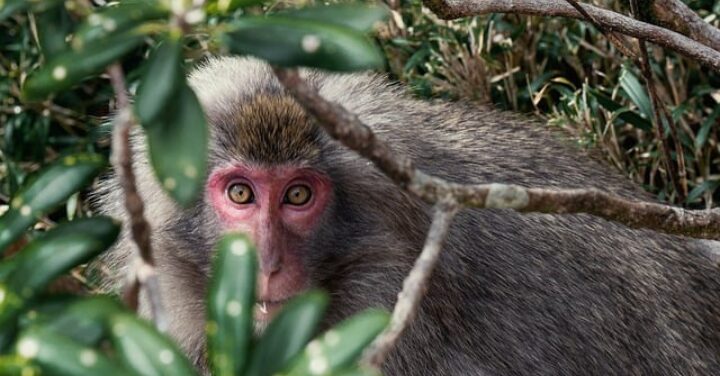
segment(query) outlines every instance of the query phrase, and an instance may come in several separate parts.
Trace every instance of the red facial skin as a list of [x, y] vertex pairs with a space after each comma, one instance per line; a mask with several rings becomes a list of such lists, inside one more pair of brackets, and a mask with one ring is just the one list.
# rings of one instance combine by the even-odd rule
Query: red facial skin
[[[260, 266], [257, 285], [257, 299], [260, 304], [264, 302], [267, 308], [266, 312], [256, 309], [256, 319], [260, 321], [269, 321], [286, 300], [303, 291], [309, 287], [309, 281], [303, 266], [300, 245], [306, 242], [314, 231], [328, 203], [331, 192], [331, 183], [327, 176], [312, 169], [289, 166], [265, 167], [257, 167], [242, 165], [233, 166], [214, 170], [209, 177], [206, 191], [209, 200], [221, 221], [223, 231], [237, 231], [246, 233], [254, 240], [257, 249]], [[227, 191], [229, 187], [236, 183], [244, 183], [251, 187], [254, 197], [253, 203], [237, 204], [229, 198]], [[287, 190], [296, 185], [304, 185], [310, 188], [311, 196], [308, 202], [302, 205], [294, 205], [284, 201]]]

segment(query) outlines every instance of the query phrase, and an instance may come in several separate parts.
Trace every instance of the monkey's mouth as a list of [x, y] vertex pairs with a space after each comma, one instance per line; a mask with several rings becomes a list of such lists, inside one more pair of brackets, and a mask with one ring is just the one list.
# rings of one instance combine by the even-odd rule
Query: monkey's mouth
[[281, 300], [260, 300], [256, 302], [254, 315], [256, 320], [261, 321], [269, 322], [282, 308], [288, 299], [283, 299]]

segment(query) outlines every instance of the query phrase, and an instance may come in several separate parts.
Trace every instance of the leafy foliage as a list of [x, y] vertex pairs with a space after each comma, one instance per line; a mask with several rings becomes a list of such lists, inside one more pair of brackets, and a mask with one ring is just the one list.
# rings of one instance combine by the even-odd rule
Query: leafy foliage
[[[162, 187], [181, 205], [190, 206], [197, 198], [206, 174], [208, 129], [200, 103], [184, 77], [194, 51], [203, 54], [212, 49], [259, 56], [279, 66], [313, 66], [342, 71], [383, 67], [380, 50], [366, 34], [386, 13], [383, 7], [362, 5], [324, 6], [284, 11], [280, 14], [261, 18], [255, 1], [217, 1], [200, 8], [186, 2], [128, 1], [96, 8], [85, 2], [29, 1], [7, 1], [0, 4], [1, 30], [9, 30], [0, 65], [4, 76], [0, 88], [4, 120], [2, 154], [2, 200], [7, 204], [0, 220], [0, 255], [7, 250], [8, 256], [0, 259], [0, 370], [2, 374], [113, 375], [194, 375], [198, 372], [172, 340], [107, 296], [46, 295], [53, 281], [108, 249], [118, 237], [120, 225], [107, 217], [74, 218], [88, 209], [78, 207], [78, 191], [89, 184], [106, 165], [108, 125], [102, 121], [114, 108], [91, 108], [111, 101], [107, 83], [96, 77], [112, 63], [122, 61], [133, 89], [138, 88], [133, 114], [145, 131], [151, 162]], [[227, 235], [219, 244], [208, 300], [208, 362], [215, 375], [335, 374], [339, 373], [368, 374], [355, 365], [362, 349], [384, 328], [388, 314], [368, 310], [311, 342], [328, 301], [323, 292], [311, 292], [290, 301], [259, 339], [254, 335], [255, 285], [257, 262], [254, 248], [243, 235]], [[43, 232], [39, 236], [25, 231], [32, 225]], [[66, 201], [66, 213], [53, 212]], [[256, 38], [258, 29], [271, 39]], [[58, 225], [54, 220], [75, 219]]]
[[[147, 135], [151, 163], [162, 186], [181, 205], [190, 206], [197, 197], [206, 173], [208, 127], [197, 99], [184, 77], [189, 67], [209, 54], [250, 54], [280, 66], [311, 66], [340, 71], [384, 67], [421, 97], [472, 100], [515, 111], [531, 112], [578, 137], [584, 147], [599, 149], [617, 167], [663, 200], [677, 203], [677, 195], [664, 172], [651, 122], [649, 99], [639, 73], [595, 28], [574, 20], [491, 14], [452, 22], [440, 20], [421, 7], [419, 0], [392, 1], [393, 18], [378, 28], [388, 12], [378, 5], [336, 4], [295, 8], [294, 1], [265, 4], [256, 0], [214, 0], [197, 9], [187, 2], [129, 0], [95, 8], [88, 2], [6, 0], [0, 4], [0, 127], [0, 316], [0, 374], [192, 374], [196, 372], [173, 342], [107, 296], [48, 295], [49, 288], [58, 277], [78, 268], [111, 245], [118, 234], [118, 224], [105, 217], [86, 218], [91, 212], [80, 190], [102, 171], [109, 152], [109, 115], [116, 111], [112, 88], [101, 74], [112, 62], [121, 61], [131, 93], [137, 96], [133, 113]], [[354, 365], [361, 350], [387, 323], [386, 313], [364, 312], [311, 340], [328, 300], [321, 292], [312, 292], [291, 302], [260, 338], [253, 338], [254, 275], [257, 262], [252, 247], [242, 235], [228, 235], [219, 244], [208, 301], [208, 359], [214, 375], [327, 374], [365, 374]], [[720, 196], [720, 148], [719, 144], [720, 96], [718, 74], [655, 47], [652, 67], [660, 86], [659, 93], [679, 127], [679, 138], [688, 166], [689, 196], [683, 205], [709, 208]], [[715, 27], [719, 25], [720, 1], [695, 0], [686, 2]], [[366, 34], [375, 30], [382, 49]], [[604, 7], [623, 6], [602, 0]]]
[[[561, 18], [496, 14], [444, 22], [420, 6], [420, 0], [406, 0], [396, 7], [397, 15], [382, 38], [382, 44], [387, 56], [390, 70], [397, 78], [408, 82], [418, 96], [471, 100], [492, 104], [503, 109], [532, 113], [548, 121], [550, 125], [564, 129], [584, 147], [598, 151], [616, 167], [662, 200], [695, 208], [711, 207], [720, 199], [720, 150], [718, 140], [720, 104], [720, 75], [656, 46], [652, 48], [652, 66], [660, 96], [678, 125], [678, 134], [687, 165], [688, 183], [691, 191], [686, 202], [679, 202], [662, 164], [657, 140], [652, 128], [646, 89], [639, 70], [614, 48], [600, 32], [586, 22]], [[703, 18], [718, 27], [720, 2], [712, 0], [686, 2]], [[597, 5], [628, 14], [623, 2], [596, 0]]]

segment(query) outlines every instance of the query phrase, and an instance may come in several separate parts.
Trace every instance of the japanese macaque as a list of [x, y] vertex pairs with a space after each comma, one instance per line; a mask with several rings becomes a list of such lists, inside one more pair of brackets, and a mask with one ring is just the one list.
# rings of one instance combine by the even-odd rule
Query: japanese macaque
[[[720, 375], [720, 270], [717, 266], [718, 243], [669, 236], [646, 230], [636, 230], [588, 215], [521, 214], [508, 210], [467, 210], [457, 215], [420, 311], [383, 367], [387, 375], [654, 375], [665, 374]], [[331, 301], [324, 325], [330, 325], [366, 307], [393, 307], [402, 282], [422, 247], [430, 223], [431, 207], [400, 189], [370, 163], [328, 136], [280, 86], [267, 64], [248, 58], [215, 58], [191, 73], [190, 82], [202, 102], [211, 127], [209, 172], [203, 196], [192, 209], [179, 209], [158, 185], [145, 156], [143, 135], [135, 135], [136, 170], [153, 232], [153, 243], [172, 335], [200, 368], [204, 362], [204, 298], [214, 244], [224, 231], [244, 231], [257, 243], [259, 262], [257, 322], [261, 327], [292, 297], [314, 286], [329, 291]], [[426, 102], [410, 98], [401, 88], [374, 74], [339, 75], [305, 71], [304, 76], [326, 98], [354, 112], [397, 151], [413, 157], [420, 169], [448, 180], [467, 183], [501, 182], [537, 187], [580, 188], [593, 187], [643, 201], [650, 198], [627, 179], [587, 156], [556, 132], [549, 132], [524, 116], [484, 109], [468, 103]], [[119, 288], [135, 252], [126, 230], [126, 234], [105, 261], [114, 274], [107, 285]], [[123, 217], [121, 192], [115, 179], [107, 179], [99, 195], [102, 211]]]

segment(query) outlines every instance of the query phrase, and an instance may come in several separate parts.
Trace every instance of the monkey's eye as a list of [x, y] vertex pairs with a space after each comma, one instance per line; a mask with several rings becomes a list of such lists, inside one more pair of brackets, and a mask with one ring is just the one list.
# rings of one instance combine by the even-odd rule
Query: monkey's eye
[[234, 183], [228, 188], [227, 192], [228, 198], [232, 201], [237, 204], [245, 204], [253, 202], [254, 196], [251, 188], [249, 185], [242, 183]]
[[304, 185], [296, 185], [289, 188], [286, 193], [285, 197], [284, 202], [293, 205], [303, 205], [309, 201], [311, 197], [311, 192], [310, 188]]

